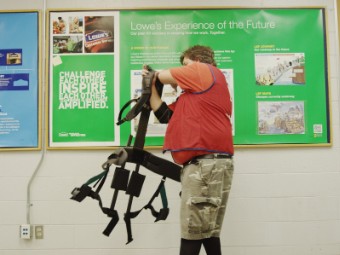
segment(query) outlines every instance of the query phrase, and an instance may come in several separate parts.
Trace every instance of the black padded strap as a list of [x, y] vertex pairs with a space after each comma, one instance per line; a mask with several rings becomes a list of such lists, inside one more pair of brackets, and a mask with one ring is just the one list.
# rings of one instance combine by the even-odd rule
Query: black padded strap
[[141, 165], [155, 173], [165, 177], [169, 178], [178, 182], [180, 182], [180, 172], [182, 168], [182, 167], [174, 163], [162, 158], [156, 156], [142, 149], [134, 148], [125, 148], [128, 154], [128, 158], [127, 161], [133, 163], [140, 165]]
[[165, 102], [162, 102], [161, 106], [155, 111], [154, 112], [155, 116], [156, 116], [160, 123], [168, 123], [172, 116], [173, 112], [168, 106]]
[[104, 235], [109, 236], [115, 227], [119, 220], [118, 212], [115, 209], [114, 212], [113, 210], [114, 214], [114, 216], [113, 214], [109, 223], [103, 232]]

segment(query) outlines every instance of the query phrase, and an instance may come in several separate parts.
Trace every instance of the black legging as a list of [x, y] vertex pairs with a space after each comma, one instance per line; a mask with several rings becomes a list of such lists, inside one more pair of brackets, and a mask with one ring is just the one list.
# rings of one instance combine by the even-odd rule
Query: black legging
[[220, 238], [216, 237], [210, 237], [212, 238], [208, 238], [199, 240], [193, 240], [181, 239], [180, 254], [181, 255], [199, 255], [202, 243], [204, 247], [207, 255], [221, 255], [221, 249]]

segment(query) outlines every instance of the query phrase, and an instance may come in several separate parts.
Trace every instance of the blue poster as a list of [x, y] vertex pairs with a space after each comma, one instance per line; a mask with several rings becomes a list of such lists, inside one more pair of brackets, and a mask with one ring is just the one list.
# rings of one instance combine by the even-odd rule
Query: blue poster
[[39, 53], [38, 49], [39, 35], [39, 12], [0, 12], [0, 110], [0, 149], [13, 148], [39, 148], [39, 75], [38, 71], [39, 65]]

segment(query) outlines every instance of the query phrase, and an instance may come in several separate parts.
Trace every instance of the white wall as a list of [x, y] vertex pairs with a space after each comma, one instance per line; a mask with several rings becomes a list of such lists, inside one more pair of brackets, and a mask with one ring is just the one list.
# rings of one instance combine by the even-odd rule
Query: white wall
[[[0, 6], [2, 10], [71, 8], [78, 9], [123, 8], [201, 6], [282, 7], [327, 6], [332, 119], [333, 147], [293, 148], [240, 148], [236, 150], [235, 163], [236, 170], [222, 236], [223, 254], [242, 255], [340, 255], [340, 182], [339, 73], [336, 11], [333, 0], [287, 0], [283, 1], [257, 0], [166, 1], [144, 0], [119, 1], [105, 0], [36, 0], [32, 1], [22, 0], [2, 1]], [[178, 254], [179, 240], [179, 184], [169, 180], [166, 184], [171, 212], [166, 222], [155, 223], [147, 210], [133, 222], [133, 234], [135, 239], [130, 245], [125, 245], [126, 239], [125, 225], [122, 219], [127, 203], [127, 197], [121, 192], [116, 209], [120, 212], [121, 220], [109, 238], [101, 234], [109, 219], [101, 213], [96, 201], [88, 199], [80, 204], [69, 199], [71, 190], [102, 170], [100, 167], [111, 151], [39, 151], [35, 152], [0, 152], [0, 255], [106, 255], [110, 254], [129, 255], [145, 254], [152, 255], [162, 255]], [[36, 168], [38, 170], [32, 184], [30, 197], [32, 201], [29, 220], [32, 225], [42, 224], [44, 228], [44, 239], [23, 240], [19, 238], [19, 225], [27, 222], [27, 185]], [[160, 178], [142, 169], [143, 174], [147, 174], [142, 197], [135, 200], [136, 209], [146, 203]], [[106, 185], [103, 198], [106, 203], [110, 202], [112, 191]], [[161, 151], [152, 151], [158, 155]]]

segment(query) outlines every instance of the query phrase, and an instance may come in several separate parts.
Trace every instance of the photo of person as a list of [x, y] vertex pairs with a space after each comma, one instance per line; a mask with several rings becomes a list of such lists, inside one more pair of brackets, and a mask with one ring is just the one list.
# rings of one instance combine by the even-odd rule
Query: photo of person
[[55, 36], [53, 39], [53, 54], [75, 53], [82, 53], [83, 44], [83, 40], [82, 36]]
[[258, 132], [261, 136], [261, 134], [273, 135], [278, 134], [305, 134], [304, 107], [304, 101], [276, 101], [274, 102], [262, 101], [258, 103]]
[[65, 34], [66, 32], [66, 24], [63, 18], [62, 17], [58, 17], [55, 21], [54, 19], [52, 23], [53, 25], [53, 34]]
[[114, 52], [114, 16], [85, 16], [85, 52], [89, 53], [108, 52]]
[[305, 68], [304, 70], [305, 58], [304, 53], [256, 53], [255, 56], [255, 62], [256, 84], [261, 86], [282, 85], [305, 85]]
[[81, 17], [76, 16], [72, 17], [69, 17], [69, 33], [71, 34], [78, 33], [76, 34], [83, 33], [83, 18]]

